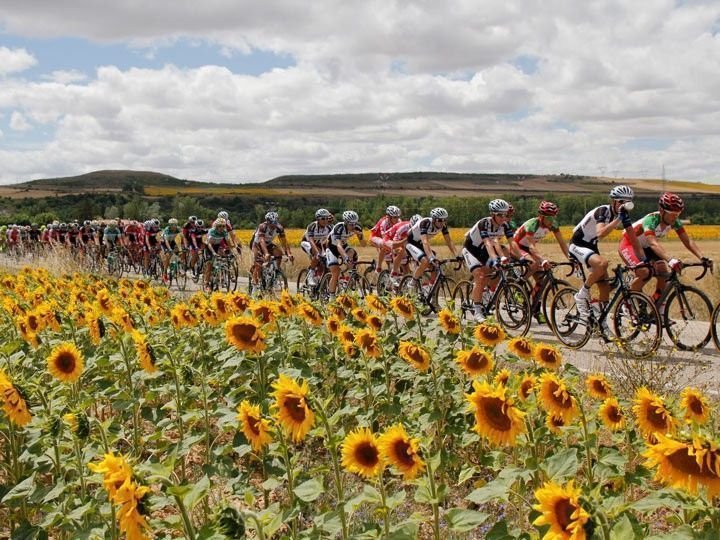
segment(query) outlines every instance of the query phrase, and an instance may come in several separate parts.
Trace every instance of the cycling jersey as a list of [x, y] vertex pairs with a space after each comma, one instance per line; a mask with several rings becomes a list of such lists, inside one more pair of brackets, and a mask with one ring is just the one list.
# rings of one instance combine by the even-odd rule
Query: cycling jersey
[[343, 247], [347, 244], [347, 240], [351, 237], [358, 234], [362, 234], [363, 230], [361, 225], [357, 223], [348, 225], [343, 220], [333, 226], [329, 236], [329, 246], [335, 247], [339, 244], [343, 245]]
[[393, 225], [390, 220], [389, 216], [385, 216], [380, 219], [370, 231], [370, 236], [375, 237], [382, 238], [386, 233]]
[[161, 235], [162, 240], [164, 241], [166, 240], [171, 243], [175, 242], [176, 238], [181, 231], [176, 227], [168, 226], [162, 230]]
[[585, 244], [597, 244], [598, 240], [597, 229], [597, 225], [601, 223], [607, 224], [613, 221], [618, 216], [612, 209], [611, 205], [601, 205], [587, 213], [580, 222], [573, 230], [572, 243], [580, 245]]
[[117, 227], [113, 228], [107, 227], [104, 230], [103, 236], [104, 240], [106, 240], [110, 243], [114, 243], [124, 235], [121, 229]]
[[37, 229], [31, 229], [29, 232], [29, 238], [30, 240], [35, 242], [39, 241], [41, 235], [41, 231]]
[[194, 223], [188, 221], [182, 226], [181, 233], [187, 242], [190, 243], [190, 239], [191, 235], [195, 228], [196, 227]]
[[317, 221], [315, 221], [309, 224], [302, 238], [302, 241], [307, 241], [311, 239], [319, 246], [324, 245], [328, 238], [332, 229], [333, 228], [329, 225], [320, 226]]
[[444, 235], [449, 234], [446, 222], [441, 228], [437, 228], [434, 224], [434, 220], [430, 217], [426, 217], [419, 220], [410, 230], [407, 237], [409, 242], [421, 246], [422, 239], [422, 235], [426, 235], [431, 238], [441, 232]]
[[406, 239], [412, 226], [411, 221], [400, 221], [394, 225], [384, 233], [383, 240], [387, 242], [391, 241], [394, 242], [398, 242]]
[[[683, 230], [683, 224], [678, 218], [670, 225], [664, 224], [659, 212], [656, 211], [645, 216], [633, 224], [633, 228], [638, 241], [641, 247], [645, 248], [649, 248], [648, 236], [654, 236], [658, 238], [663, 238], [668, 235], [672, 229], [677, 233]], [[623, 231], [623, 239], [628, 238], [627, 231]]]
[[204, 238], [208, 231], [204, 227], [200, 227], [196, 226], [190, 232], [190, 236], [189, 245], [193, 247], [192, 239], [194, 238], [198, 248], [202, 248], [203, 246]]
[[497, 224], [492, 217], [485, 217], [478, 221], [465, 235], [465, 247], [483, 247], [485, 238], [492, 239], [504, 237], [509, 238], [513, 237], [514, 232], [509, 223], [505, 223]]
[[218, 246], [226, 242], [230, 234], [226, 230], [220, 231], [214, 228], [212, 228], [207, 231], [206, 240], [207, 244], [214, 246]]
[[258, 244], [263, 240], [266, 246], [268, 246], [272, 244], [276, 236], [282, 238], [286, 237], [285, 236], [284, 228], [279, 223], [272, 225], [266, 222], [262, 222], [258, 227], [253, 234], [250, 242], [251, 246]]
[[135, 225], [127, 225], [124, 230], [124, 233], [130, 243], [135, 243], [139, 242], [142, 237], [142, 232], [140, 228]]
[[553, 223], [550, 227], [546, 227], [542, 226], [539, 217], [534, 217], [523, 223], [516, 231], [514, 237], [515, 242], [520, 246], [525, 248], [529, 247], [529, 242], [531, 238], [536, 242], [540, 241], [550, 232], [556, 233], [555, 232], [559, 231], [559, 227]]

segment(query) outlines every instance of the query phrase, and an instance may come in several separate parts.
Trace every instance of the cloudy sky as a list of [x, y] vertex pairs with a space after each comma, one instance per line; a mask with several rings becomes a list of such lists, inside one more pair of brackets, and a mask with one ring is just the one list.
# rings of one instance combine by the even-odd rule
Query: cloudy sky
[[281, 174], [427, 170], [433, 171], [571, 173], [625, 177], [661, 177], [663, 164], [668, 178], [720, 181], [720, 1], [452, 0], [448, 2], [384, 0], [249, 1], [229, 0], [117, 1], [75, 0], [2, 0], [0, 12], [0, 183], [110, 168], [160, 171], [183, 178], [231, 182], [261, 181]]

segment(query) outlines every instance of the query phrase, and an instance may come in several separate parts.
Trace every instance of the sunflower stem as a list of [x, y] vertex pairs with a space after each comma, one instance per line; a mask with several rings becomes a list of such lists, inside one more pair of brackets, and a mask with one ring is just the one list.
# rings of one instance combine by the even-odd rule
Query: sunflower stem
[[326, 431], [328, 446], [332, 459], [335, 484], [338, 499], [338, 503], [342, 529], [342, 536], [343, 540], [348, 539], [347, 520], [345, 510], [345, 499], [339, 460], [337, 450], [337, 444], [328, 421], [326, 412], [320, 400], [314, 400], [315, 408]]
[[[290, 505], [290, 511], [292, 511], [295, 506], [294, 481], [294, 473], [291, 462], [287, 442], [284, 436], [282, 428], [278, 430], [279, 440], [282, 452], [282, 456], [285, 464], [286, 474], [288, 481], [288, 494]], [[293, 518], [291, 522], [291, 533], [293, 539], [297, 538], [297, 518]]]
[[180, 496], [174, 495], [175, 500], [181, 515], [183, 522], [186, 536], [191, 540], [195, 540], [196, 534], [192, 522], [184, 505]]
[[433, 524], [433, 532], [435, 540], [440, 540], [439, 519], [439, 504], [435, 480], [431, 462], [433, 460], [428, 460], [427, 465], [427, 469], [430, 492], [432, 500]]
[[[61, 464], [58, 443], [57, 437], [53, 435], [51, 438], [53, 446], [54, 456], [55, 482], [57, 482], [60, 478], [61, 473], [60, 468]], [[50, 405], [43, 391], [38, 388], [37, 393], [41, 400], [44, 408], [48, 417], [50, 417], [51, 411]]]
[[533, 488], [537, 488], [539, 484], [539, 475], [538, 470], [539, 464], [537, 444], [536, 445], [534, 434], [534, 426], [529, 419], [527, 415], [525, 418], [526, 427], [528, 438], [530, 444], [532, 456], [534, 460], [533, 483]]
[[[179, 454], [181, 452], [184, 439], [184, 424], [182, 418], [182, 397], [180, 384], [176, 365], [174, 360], [168, 349], [164, 348], [170, 362], [172, 369], [172, 374], [175, 388], [176, 418], [178, 429], [178, 441], [176, 446]], [[181, 474], [181, 480], [184, 481], [186, 477], [186, 469], [184, 456], [180, 456]]]
[[580, 411], [584, 437], [584, 442], [586, 458], [586, 473], [588, 480], [590, 489], [593, 490], [594, 484], [592, 469], [592, 461], [588, 429], [587, 421], [583, 405], [579, 399], [578, 403]]
[[140, 446], [139, 439], [138, 412], [137, 395], [132, 380], [133, 371], [131, 362], [122, 336], [118, 341], [119, 342], [127, 373], [127, 381], [128, 387], [133, 399], [132, 413], [133, 443], [133, 453], [135, 456], [139, 456], [139, 450]]
[[381, 470], [378, 476], [378, 484], [381, 497], [381, 502], [383, 509], [383, 521], [384, 537], [386, 540], [390, 538], [390, 528], [389, 509], [386, 501], [387, 499], [385, 486], [383, 477], [384, 475], [384, 470]]

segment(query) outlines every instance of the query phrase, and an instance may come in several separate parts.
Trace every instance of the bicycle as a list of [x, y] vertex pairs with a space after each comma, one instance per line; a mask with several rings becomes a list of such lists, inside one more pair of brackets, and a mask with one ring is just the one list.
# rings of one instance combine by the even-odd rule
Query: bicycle
[[125, 270], [122, 255], [118, 247], [112, 247], [108, 252], [106, 259], [106, 267], [107, 273], [117, 278], [120, 278]]
[[[174, 282], [179, 290], [184, 291], [187, 285], [187, 276], [188, 270], [185, 264], [182, 260], [180, 255], [174, 250], [172, 250], [165, 274], [164, 284], [169, 288], [171, 288]], [[186, 250], [182, 249], [181, 253], [185, 253]]]
[[[360, 274], [358, 270], [358, 266], [366, 265], [374, 270], [376, 261], [357, 261], [345, 269], [341, 270], [336, 287], [335, 294], [342, 294], [348, 292], [356, 292], [362, 298], [370, 294], [372, 289], [364, 275]], [[332, 275], [328, 270], [321, 280], [318, 287], [318, 294], [319, 298], [325, 301], [329, 301], [330, 295], [329, 286]]]
[[461, 269], [463, 264], [461, 257], [437, 260], [435, 268], [430, 271], [430, 280], [425, 282], [425, 275], [420, 281], [411, 275], [404, 276], [399, 284], [398, 294], [408, 296], [424, 306], [420, 310], [421, 315], [427, 315], [433, 312], [437, 312], [446, 307], [452, 309], [453, 292], [456, 287], [455, 280], [446, 276], [443, 270], [444, 265], [451, 262], [456, 262], [455, 272]]
[[[269, 294], [273, 296], [279, 296], [282, 290], [288, 290], [288, 280], [284, 273], [280, 267], [282, 260], [287, 257], [272, 257], [269, 261], [262, 264], [260, 274], [260, 283], [255, 285], [261, 294]], [[253, 277], [251, 275], [248, 281], [248, 292], [253, 294]]]
[[[667, 279], [667, 285], [661, 296], [656, 301], [656, 306], [660, 314], [664, 329], [677, 348], [684, 351], [696, 351], [705, 346], [711, 339], [711, 327], [714, 327], [713, 319], [714, 313], [712, 302], [702, 290], [682, 283], [677, 272], [671, 269], [670, 273], [666, 275]], [[712, 271], [712, 261], [705, 260], [699, 263], [693, 263], [683, 264], [682, 268], [702, 267], [703, 271], [694, 281], [699, 281], [707, 274], [708, 270]], [[707, 332], [698, 331], [696, 321], [708, 321]]]
[[542, 312], [546, 325], [550, 328], [548, 309], [552, 299], [561, 287], [571, 286], [570, 282], [557, 278], [554, 273], [555, 268], [569, 266], [569, 271], [564, 277], [568, 278], [574, 274], [584, 282], [585, 278], [585, 273], [582, 265], [577, 262], [572, 261], [570, 262], [550, 262], [550, 268], [546, 270], [539, 270], [537, 293], [533, 294], [533, 289], [528, 280], [524, 279], [518, 281], [524, 286], [531, 301], [532, 314], [535, 316]]
[[[492, 280], [498, 278], [498, 282], [491, 295], [484, 304], [483, 309], [485, 316], [493, 315], [510, 336], [514, 337], [526, 335], [530, 328], [532, 317], [531, 303], [526, 288], [517, 277], [517, 272], [521, 270], [520, 275], [524, 276], [531, 262], [522, 259], [521, 261], [513, 261], [499, 267], [488, 277]], [[463, 317], [473, 316], [474, 306], [471, 297], [473, 282], [468, 280], [460, 281], [453, 291], [453, 301], [455, 306], [459, 307]]]
[[222, 290], [226, 292], [234, 291], [237, 287], [238, 274], [234, 256], [229, 252], [225, 251], [211, 256], [205, 256], [202, 261], [202, 268], [205, 269], [210, 265], [210, 278], [206, 286], [210, 291], [215, 291]]
[[319, 261], [314, 271], [314, 284], [312, 284], [308, 281], [309, 267], [303, 268], [297, 276], [296, 287], [297, 292], [305, 296], [311, 300], [317, 300], [319, 297], [320, 283], [322, 279], [327, 271], [326, 263], [326, 259], [324, 256], [320, 256], [318, 260]]
[[[582, 347], [595, 335], [607, 342], [615, 342], [630, 356], [637, 359], [648, 357], [657, 350], [661, 342], [661, 334], [660, 316], [654, 302], [642, 292], [631, 290], [624, 275], [636, 267], [649, 267], [648, 262], [634, 267], [624, 267], [620, 264], [613, 270], [614, 276], [609, 285], [614, 292], [609, 302], [602, 308], [592, 301], [590, 314], [587, 320], [583, 320], [578, 312], [574, 296], [578, 290], [572, 287], [564, 287], [557, 292], [551, 303], [550, 314], [551, 329], [560, 341], [569, 348], [578, 349]], [[614, 336], [607, 323], [611, 317], [614, 328]]]

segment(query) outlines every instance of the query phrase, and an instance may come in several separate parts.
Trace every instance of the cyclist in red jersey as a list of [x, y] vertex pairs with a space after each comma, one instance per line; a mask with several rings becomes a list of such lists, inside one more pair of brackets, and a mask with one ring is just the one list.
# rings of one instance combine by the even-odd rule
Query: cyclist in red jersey
[[404, 248], [410, 229], [423, 217], [418, 214], [414, 214], [408, 221], [401, 221], [392, 226], [384, 235], [383, 238], [385, 248], [392, 253], [392, 265], [391, 278], [394, 285], [397, 285], [397, 278], [400, 274], [400, 269], [403, 263], [403, 260], [407, 260], [406, 254]]
[[370, 231], [370, 241], [376, 248], [378, 252], [377, 258], [376, 271], [381, 272], [385, 257], [391, 253], [385, 244], [384, 237], [388, 230], [400, 221], [401, 211], [397, 206], [391, 205], [386, 208], [386, 213], [375, 225]]

